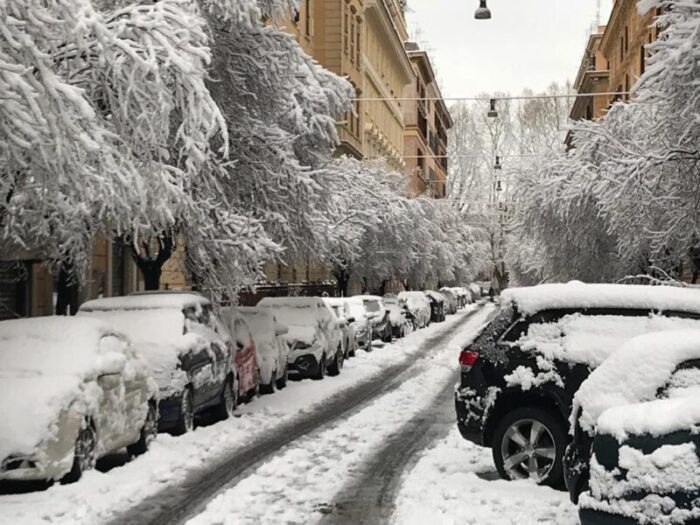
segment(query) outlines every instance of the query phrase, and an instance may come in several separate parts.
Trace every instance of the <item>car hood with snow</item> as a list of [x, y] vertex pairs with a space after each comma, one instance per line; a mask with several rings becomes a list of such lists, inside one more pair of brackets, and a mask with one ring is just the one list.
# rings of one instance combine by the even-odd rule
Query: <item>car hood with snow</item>
[[93, 320], [59, 317], [38, 318], [0, 322], [0, 431], [0, 461], [11, 454], [31, 454], [40, 443], [51, 439], [61, 412], [72, 406], [81, 411], [86, 411], [97, 401], [91, 398], [95, 391], [89, 386], [99, 375], [123, 368], [126, 363], [124, 356], [113, 352], [100, 351], [100, 342], [104, 336], [113, 335], [115, 331], [107, 324]]

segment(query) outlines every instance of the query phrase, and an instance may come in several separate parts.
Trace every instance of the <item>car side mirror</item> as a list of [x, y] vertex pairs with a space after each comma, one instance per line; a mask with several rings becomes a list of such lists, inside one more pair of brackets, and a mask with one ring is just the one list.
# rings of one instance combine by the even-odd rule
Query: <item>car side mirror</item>
[[389, 315], [391, 312], [389, 309], [385, 309], [385, 314]]
[[355, 317], [349, 317], [347, 320], [348, 323], [350, 324], [356, 322], [356, 321]]

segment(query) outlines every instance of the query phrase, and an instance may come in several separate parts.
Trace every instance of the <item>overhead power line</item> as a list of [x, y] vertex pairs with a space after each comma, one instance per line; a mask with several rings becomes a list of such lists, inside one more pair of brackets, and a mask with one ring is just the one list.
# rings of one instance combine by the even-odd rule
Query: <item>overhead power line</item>
[[583, 97], [616, 96], [625, 96], [633, 94], [627, 90], [622, 92], [590, 93], [567, 94], [559, 95], [531, 95], [483, 97], [383, 97], [353, 98], [352, 101], [367, 102], [402, 101], [410, 102], [427, 101], [437, 102], [440, 101], [476, 101], [489, 102], [493, 100], [499, 101], [512, 100], [554, 99], [567, 99]]

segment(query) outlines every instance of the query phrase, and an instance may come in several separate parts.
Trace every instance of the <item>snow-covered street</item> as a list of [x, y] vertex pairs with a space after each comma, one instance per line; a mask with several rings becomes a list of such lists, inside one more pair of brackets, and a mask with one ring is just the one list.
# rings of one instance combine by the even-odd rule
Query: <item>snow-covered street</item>
[[[538, 494], [539, 506], [526, 512], [531, 519], [574, 515], [564, 494], [524, 482], [515, 484], [488, 480], [495, 477], [488, 450], [469, 445], [455, 435], [452, 393], [460, 344], [477, 334], [493, 306], [470, 308], [424, 330], [348, 361], [342, 375], [319, 382], [307, 380], [290, 384], [284, 394], [263, 397], [239, 408], [238, 418], [202, 427], [177, 439], [162, 433], [148, 454], [122, 465], [118, 456], [112, 469], [89, 472], [78, 484], [53, 486], [44, 491], [0, 496], [0, 521], [8, 523], [133, 523], [187, 521], [192, 524], [247, 523], [375, 522], [379, 519], [398, 523], [430, 520], [435, 523], [462, 523], [467, 516], [498, 516], [505, 523], [521, 523], [522, 503]], [[465, 490], [491, 493], [456, 504], [452, 500]], [[493, 505], [494, 497], [503, 502], [499, 508]]]

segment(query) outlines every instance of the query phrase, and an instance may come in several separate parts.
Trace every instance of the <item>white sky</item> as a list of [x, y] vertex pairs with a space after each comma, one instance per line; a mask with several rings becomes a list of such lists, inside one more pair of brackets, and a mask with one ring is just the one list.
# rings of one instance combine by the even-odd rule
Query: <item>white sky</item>
[[[444, 97], [470, 96], [498, 91], [516, 94], [528, 87], [540, 91], [555, 80], [562, 83], [568, 80], [573, 82], [582, 58], [588, 34], [596, 21], [598, 0], [487, 0], [493, 16], [491, 20], [475, 20], [473, 15], [479, 0], [408, 0], [407, 21], [410, 35], [429, 51]], [[607, 23], [613, 0], [601, 0], [600, 16], [602, 25]]]

